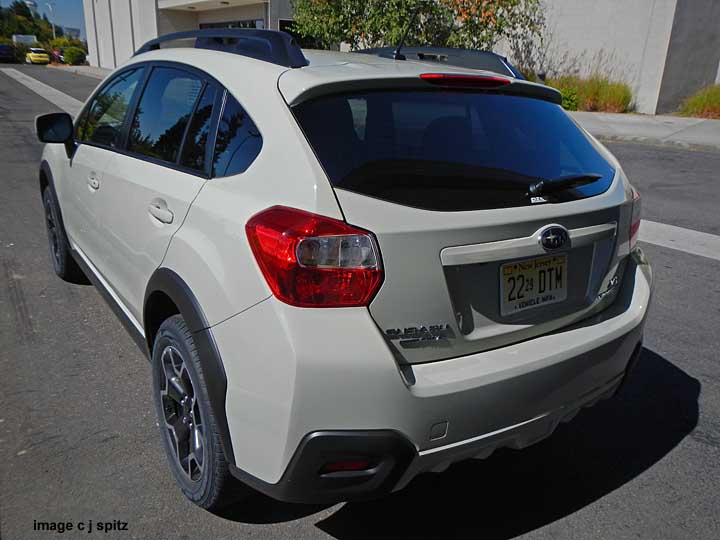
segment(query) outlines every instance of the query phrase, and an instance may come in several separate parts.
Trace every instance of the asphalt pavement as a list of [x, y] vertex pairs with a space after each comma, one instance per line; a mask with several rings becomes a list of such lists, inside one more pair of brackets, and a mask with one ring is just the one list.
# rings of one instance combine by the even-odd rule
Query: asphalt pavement
[[[642, 243], [655, 268], [656, 288], [641, 360], [621, 395], [584, 411], [545, 441], [522, 451], [502, 450], [485, 460], [460, 463], [441, 474], [423, 474], [402, 491], [379, 501], [321, 507], [283, 504], [258, 496], [218, 517], [194, 507], [175, 486], [162, 450], [151, 400], [150, 367], [93, 287], [64, 284], [52, 273], [37, 179], [41, 145], [34, 140], [33, 117], [55, 106], [0, 72], [0, 536], [3, 540], [45, 538], [158, 538], [355, 539], [374, 538], [415, 539], [669, 539], [718, 540], [720, 530], [720, 258], [702, 257], [648, 243]], [[642, 194], [645, 219], [720, 236], [720, 152], [645, 144], [608, 143]], [[77, 99], [84, 99], [98, 80], [33, 66], [11, 66]], [[127, 522], [127, 530], [90, 534], [72, 531], [59, 534], [34, 530], [34, 521], [81, 522]]]

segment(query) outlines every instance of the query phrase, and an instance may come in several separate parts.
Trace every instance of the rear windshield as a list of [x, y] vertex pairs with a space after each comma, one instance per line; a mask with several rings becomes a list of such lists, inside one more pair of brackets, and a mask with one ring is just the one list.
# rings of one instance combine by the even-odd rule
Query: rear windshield
[[47, 53], [44, 49], [32, 48], [29, 50], [33, 53], [38, 54], [47, 54]]
[[[548, 202], [561, 202], [594, 196], [607, 190], [612, 182], [615, 170], [600, 154], [593, 144], [558, 105], [537, 99], [500, 94], [439, 91], [373, 91], [321, 97], [295, 106], [294, 113], [330, 180], [335, 187], [409, 206], [435, 210], [454, 211], [512, 207]], [[528, 189], [533, 183], [583, 175], [597, 175], [590, 184], [559, 190], [540, 199], [531, 199]]]

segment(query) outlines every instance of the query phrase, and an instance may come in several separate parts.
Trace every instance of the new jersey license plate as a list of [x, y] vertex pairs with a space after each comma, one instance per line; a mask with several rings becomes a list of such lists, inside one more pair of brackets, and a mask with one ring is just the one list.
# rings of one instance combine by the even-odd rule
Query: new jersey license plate
[[563, 301], [567, 298], [567, 255], [549, 255], [502, 265], [500, 269], [500, 285], [501, 295], [500, 310], [502, 316], [506, 316], [530, 309]]

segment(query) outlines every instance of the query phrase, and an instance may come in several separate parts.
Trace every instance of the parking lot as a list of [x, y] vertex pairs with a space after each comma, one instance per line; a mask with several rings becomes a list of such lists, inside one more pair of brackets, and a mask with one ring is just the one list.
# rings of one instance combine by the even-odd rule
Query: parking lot
[[[519, 537], [537, 539], [720, 539], [720, 253], [706, 257], [692, 254], [693, 230], [720, 236], [720, 150], [619, 142], [608, 143], [643, 196], [643, 217], [648, 221], [682, 228], [674, 238], [641, 243], [654, 268], [656, 287], [640, 363], [620, 395], [583, 412], [543, 442], [522, 451], [502, 450], [487, 459], [460, 463], [441, 474], [424, 474], [403, 491], [382, 500], [325, 507], [282, 504], [257, 496], [217, 517], [188, 503], [174, 484], [158, 436], [151, 396], [149, 365], [94, 288], [63, 283], [52, 273], [37, 177], [41, 147], [33, 133], [34, 117], [57, 106], [5, 74], [0, 72], [0, 461], [0, 538], [9, 539], [55, 537], [32, 530], [34, 521], [93, 522], [127, 522], [127, 530], [99, 534], [104, 538], [258, 538], [262, 539], [457, 538], [499, 540]], [[100, 81], [59, 69], [30, 66], [10, 67], [77, 100], [84, 100]]]

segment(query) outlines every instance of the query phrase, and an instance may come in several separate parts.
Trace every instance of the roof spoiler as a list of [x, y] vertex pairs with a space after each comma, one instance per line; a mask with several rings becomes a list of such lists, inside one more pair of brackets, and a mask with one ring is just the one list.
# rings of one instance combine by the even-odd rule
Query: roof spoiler
[[159, 49], [162, 43], [173, 41], [195, 39], [194, 48], [216, 50], [237, 54], [277, 65], [293, 68], [307, 66], [308, 62], [294, 38], [285, 32], [263, 29], [219, 28], [221, 29], [205, 29], [168, 34], [149, 41], [136, 52], [134, 56], [150, 51]]
[[295, 106], [305, 101], [311, 100], [324, 95], [363, 91], [384, 90], [430, 90], [434, 87], [446, 87], [453, 90], [459, 90], [484, 92], [518, 96], [538, 99], [559, 105], [562, 105], [562, 94], [554, 88], [524, 80], [497, 78], [495, 85], [490, 79], [496, 79], [491, 72], [477, 75], [470, 73], [450, 72], [452, 73], [428, 73], [410, 76], [380, 78], [355, 79], [336, 81], [306, 88], [290, 101], [288, 105]]

